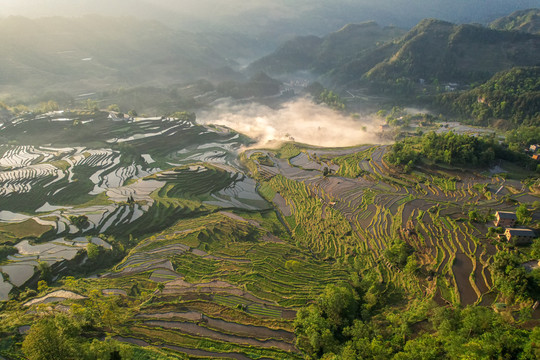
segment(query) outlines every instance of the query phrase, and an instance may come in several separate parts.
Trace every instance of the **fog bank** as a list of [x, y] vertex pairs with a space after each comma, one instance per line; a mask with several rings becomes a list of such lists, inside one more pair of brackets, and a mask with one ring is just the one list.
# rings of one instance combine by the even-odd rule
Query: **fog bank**
[[342, 114], [322, 105], [314, 104], [310, 99], [302, 99], [284, 104], [282, 108], [276, 110], [260, 104], [239, 104], [224, 103], [216, 105], [211, 111], [198, 115], [198, 122], [202, 124], [213, 124], [229, 127], [254, 139], [258, 142], [254, 147], [274, 147], [285, 141], [291, 141], [324, 147], [343, 147], [361, 144], [375, 144], [383, 142], [376, 133], [383, 120], [372, 117], [365, 117], [355, 118]]

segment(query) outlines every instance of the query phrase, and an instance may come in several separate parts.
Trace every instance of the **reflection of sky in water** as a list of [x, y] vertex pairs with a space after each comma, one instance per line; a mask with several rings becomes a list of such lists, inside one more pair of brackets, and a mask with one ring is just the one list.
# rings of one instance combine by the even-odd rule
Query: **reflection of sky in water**
[[20, 286], [30, 279], [34, 273], [34, 266], [30, 265], [25, 265], [11, 264], [9, 265], [2, 266], [2, 272], [6, 273], [9, 277], [9, 281], [16, 286]]
[[8, 295], [13, 286], [7, 282], [5, 282], [1, 273], [0, 274], [0, 301], [3, 301], [8, 300]]
[[[17, 287], [21, 286], [33, 276], [35, 269], [39, 261], [44, 261], [51, 265], [66, 260], [72, 260], [81, 249], [85, 248], [88, 244], [88, 240], [84, 237], [80, 237], [72, 240], [62, 238], [53, 240], [43, 244], [32, 245], [26, 240], [22, 241], [15, 246], [20, 253], [8, 257], [12, 263], [0, 267], [0, 270], [9, 276], [9, 282]], [[0, 280], [0, 299], [11, 290], [11, 285]], [[113, 247], [100, 238], [94, 237], [91, 242], [109, 249]]]

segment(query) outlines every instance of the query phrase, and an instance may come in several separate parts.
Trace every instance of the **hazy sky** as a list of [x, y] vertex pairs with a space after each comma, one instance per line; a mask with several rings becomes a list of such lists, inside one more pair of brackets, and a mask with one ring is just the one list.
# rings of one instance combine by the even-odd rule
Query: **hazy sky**
[[220, 29], [246, 31], [250, 26], [254, 28], [268, 26], [282, 26], [286, 29], [301, 33], [312, 32], [319, 27], [324, 34], [328, 27], [339, 28], [345, 23], [375, 20], [384, 25], [412, 26], [422, 18], [431, 17], [457, 22], [486, 22], [507, 14], [518, 9], [540, 7], [540, 0], [358, 0], [176, 0], [1, 0], [0, 16], [19, 15], [32, 17], [60, 15], [77, 16], [92, 13], [115, 16], [126, 15], [160, 20], [175, 27], [216, 27]]

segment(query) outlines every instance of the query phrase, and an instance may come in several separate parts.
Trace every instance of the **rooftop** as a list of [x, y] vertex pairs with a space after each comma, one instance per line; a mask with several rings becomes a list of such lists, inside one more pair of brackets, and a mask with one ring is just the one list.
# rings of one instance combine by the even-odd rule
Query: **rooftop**
[[498, 211], [497, 213], [500, 218], [508, 219], [512, 219], [517, 220], [517, 218], [516, 214], [512, 212], [508, 212]]
[[524, 236], [535, 237], [536, 235], [534, 231], [529, 229], [507, 228], [509, 229], [506, 230], [510, 235], [515, 236]]

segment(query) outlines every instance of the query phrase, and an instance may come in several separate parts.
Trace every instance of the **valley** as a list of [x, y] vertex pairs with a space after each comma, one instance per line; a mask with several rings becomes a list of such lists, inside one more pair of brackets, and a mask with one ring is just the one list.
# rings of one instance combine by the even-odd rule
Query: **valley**
[[[538, 200], [532, 188], [485, 170], [470, 171], [425, 164], [406, 174], [386, 161], [391, 145], [365, 145], [343, 148], [321, 148], [289, 142], [276, 149], [243, 149], [254, 141], [230, 129], [170, 117], [121, 119], [105, 111], [57, 111], [33, 117], [28, 115], [15, 119], [1, 131], [20, 145], [2, 144], [2, 198], [1, 225], [2, 243], [17, 250], [0, 264], [2, 300], [17, 299], [28, 308], [50, 304], [51, 309], [84, 303], [85, 309], [110, 307], [104, 327], [111, 340], [124, 345], [124, 353], [142, 352], [150, 356], [181, 354], [197, 358], [302, 358], [295, 341], [293, 320], [297, 310], [329, 285], [347, 281], [351, 266], [364, 274], [377, 274], [380, 293], [394, 291], [389, 286], [403, 288], [410, 299], [441, 304], [492, 306], [497, 300], [490, 268], [494, 254], [505, 245], [487, 234], [490, 223], [471, 221], [467, 214], [474, 210], [489, 219], [496, 211], [514, 211], [516, 202], [530, 204]], [[7, 321], [22, 330], [33, 316], [29, 313], [16, 320], [7, 313]], [[405, 243], [407, 247], [405, 258], [391, 254]], [[39, 293], [23, 289], [38, 283]]]
[[[182, 25], [162, 22], [175, 17], [172, 2], [159, 10], [151, 1], [136, 2], [159, 20], [88, 15], [78, 18], [0, 18], [0, 40], [9, 51], [0, 55], [0, 172], [0, 360], [82, 359], [87, 360], [268, 359], [397, 359], [537, 359], [540, 355], [540, 129], [540, 39], [537, 28], [538, 9], [521, 10], [491, 22], [466, 24], [428, 18], [409, 29], [362, 19], [328, 34], [286, 33], [328, 15], [324, 30], [345, 15], [328, 4], [303, 4], [315, 18], [276, 20], [290, 4], [251, 4], [238, 13], [216, 18], [215, 27], [199, 33], [206, 19], [191, 19]], [[216, 30], [228, 19], [227, 29], [239, 29], [257, 20], [262, 8], [275, 11], [251, 34]]]

